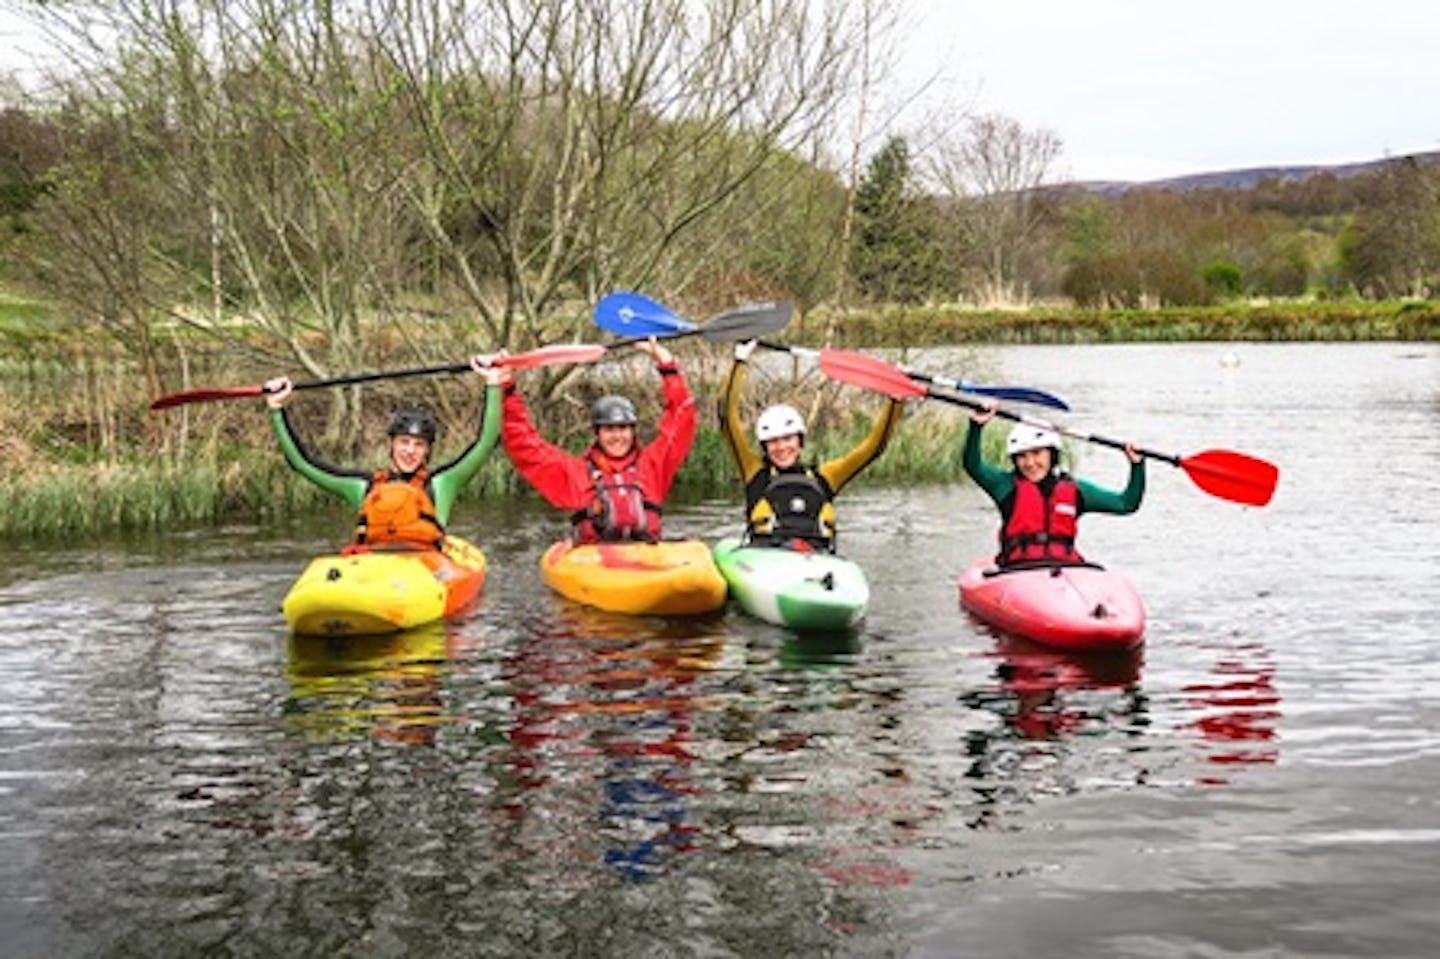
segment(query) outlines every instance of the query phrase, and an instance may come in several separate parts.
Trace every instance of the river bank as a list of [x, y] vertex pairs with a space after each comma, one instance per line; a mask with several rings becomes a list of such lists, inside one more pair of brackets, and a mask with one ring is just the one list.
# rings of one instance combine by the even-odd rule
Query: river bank
[[1207, 306], [1172, 307], [1138, 310], [1086, 310], [1064, 307], [1044, 307], [1020, 310], [960, 310], [942, 307], [892, 308], [846, 314], [843, 318], [819, 312], [810, 327], [832, 329], [839, 344], [854, 347], [912, 347], [964, 344], [1038, 345], [1084, 343], [1217, 341], [1310, 342], [1405, 341], [1440, 341], [1440, 303], [1425, 301], [1308, 301], [1248, 303], [1237, 302]]
[[[155, 415], [146, 409], [153, 396], [125, 342], [81, 334], [60, 321], [52, 307], [0, 295], [0, 501], [0, 536], [49, 537], [292, 515], [322, 507], [324, 495], [295, 479], [279, 457], [258, 399], [193, 406]], [[1238, 307], [1099, 312], [1044, 310], [987, 313], [913, 309], [831, 314], [818, 310], [793, 322], [784, 335], [789, 342], [863, 350], [995, 345], [1132, 341], [1353, 340], [1435, 341], [1440, 338], [1440, 305], [1429, 303], [1316, 302]], [[817, 427], [810, 453], [818, 458], [842, 451], [866, 429], [879, 401], [873, 394], [827, 382], [812, 368], [788, 369], [753, 385], [752, 402], [799, 402]], [[959, 448], [966, 422], [958, 410], [930, 410], [912, 414], [891, 448], [863, 477], [870, 483], [946, 482], [960, 475]], [[679, 349], [703, 415], [701, 436], [676, 485], [681, 501], [727, 493], [736, 482], [712, 418], [727, 363], [728, 348], [691, 341]], [[417, 397], [449, 411], [453, 444], [467, 443], [480, 391], [470, 378], [438, 377], [406, 382], [404, 391], [381, 384], [368, 392], [366, 436], [381, 436], [384, 411], [395, 401]], [[163, 382], [179, 387], [263, 382], [274, 369], [200, 345], [174, 357]], [[582, 412], [588, 387], [582, 376], [554, 390], [555, 402], [538, 404], [547, 432], [577, 450], [585, 440]], [[516, 495], [518, 482], [499, 452], [466, 494], [478, 498]], [[307, 395], [301, 417], [317, 434], [326, 423], [330, 390]], [[369, 464], [383, 451], [352, 442], [347, 449], [320, 450], [334, 462]], [[983, 380], [1004, 374], [973, 363], [974, 353], [944, 374]], [[642, 400], [654, 390], [642, 369], [625, 382]], [[377, 356], [373, 369], [412, 365], [396, 357]], [[1026, 384], [1065, 393], [1065, 383]]]

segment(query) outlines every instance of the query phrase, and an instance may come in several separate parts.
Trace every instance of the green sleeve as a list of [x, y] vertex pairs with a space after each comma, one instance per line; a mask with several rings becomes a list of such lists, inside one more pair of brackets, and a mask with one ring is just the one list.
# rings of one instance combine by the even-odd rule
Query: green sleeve
[[981, 440], [983, 427], [971, 421], [968, 425], [963, 452], [962, 462], [966, 473], [980, 486], [995, 503], [999, 504], [1014, 493], [1014, 474], [1012, 470], [999, 469], [986, 462], [983, 456]]
[[322, 489], [342, 499], [353, 508], [358, 509], [364, 498], [368, 483], [368, 477], [358, 474], [341, 472], [318, 462], [303, 447], [294, 433], [283, 409], [271, 409], [270, 414], [272, 427], [287, 463], [302, 476]]
[[436, 470], [430, 477], [437, 517], [442, 525], [448, 522], [449, 514], [461, 488], [473, 479], [499, 439], [502, 417], [502, 392], [500, 386], [488, 386], [485, 392], [482, 420], [479, 435], [456, 459]]
[[1082, 479], [1076, 479], [1080, 494], [1079, 513], [1090, 512], [1120, 514], [1133, 513], [1138, 509], [1143, 499], [1146, 477], [1144, 459], [1131, 465], [1127, 484], [1122, 491], [1111, 490]]

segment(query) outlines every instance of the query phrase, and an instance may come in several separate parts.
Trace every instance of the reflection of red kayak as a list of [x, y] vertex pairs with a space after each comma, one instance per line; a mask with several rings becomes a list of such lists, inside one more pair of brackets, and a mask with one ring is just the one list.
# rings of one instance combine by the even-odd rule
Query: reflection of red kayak
[[1138, 684], [1143, 663], [1143, 645], [1138, 644], [1089, 650], [1062, 650], [1013, 635], [1002, 635], [997, 641], [992, 657], [998, 660], [996, 674], [1005, 689], [1022, 693], [1041, 691], [1122, 689]]
[[1051, 646], [1072, 649], [1085, 649], [1132, 646], [1139, 641], [1144, 631], [1145, 606], [1129, 581], [1119, 574], [1091, 564], [1071, 565], [1048, 565], [999, 569], [986, 559], [972, 564], [958, 581], [961, 604], [974, 615], [999, 630]]
[[1053, 739], [1086, 731], [1110, 729], [1130, 721], [1133, 709], [1116, 705], [1127, 701], [1128, 693], [1119, 697], [1074, 696], [1079, 692], [1104, 690], [1127, 691], [1139, 683], [1143, 647], [1139, 644], [1081, 650], [1063, 650], [1011, 635], [1000, 635], [993, 656], [998, 659], [996, 674], [1001, 690], [1013, 697], [1013, 708], [1001, 710], [1001, 716], [1027, 739]]

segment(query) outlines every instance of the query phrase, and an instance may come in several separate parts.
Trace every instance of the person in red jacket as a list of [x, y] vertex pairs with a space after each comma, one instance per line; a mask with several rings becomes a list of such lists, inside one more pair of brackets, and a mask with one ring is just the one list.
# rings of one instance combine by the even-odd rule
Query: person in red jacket
[[[636, 349], [650, 356], [662, 378], [664, 406], [653, 441], [642, 445], [637, 438], [637, 415], [633, 403], [623, 396], [607, 395], [595, 401], [590, 411], [595, 440], [583, 454], [575, 455], [544, 440], [533, 423], [524, 400], [507, 371], [500, 379], [504, 389], [502, 443], [515, 468], [551, 505], [571, 512], [575, 542], [624, 541], [655, 541], [661, 536], [661, 509], [676, 474], [693, 444], [698, 424], [695, 401], [670, 351], [653, 338], [635, 343]], [[500, 354], [476, 356], [482, 366], [491, 365]]]

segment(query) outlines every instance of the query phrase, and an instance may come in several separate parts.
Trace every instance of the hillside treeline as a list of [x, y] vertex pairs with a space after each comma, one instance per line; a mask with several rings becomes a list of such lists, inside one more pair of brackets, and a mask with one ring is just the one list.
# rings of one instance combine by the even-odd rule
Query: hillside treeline
[[[883, 22], [798, 0], [765, 3], [580, 0], [559, 4], [488, 0], [363, 0], [323, 3], [80, 1], [29, 7], [65, 43], [66, 59], [39, 94], [0, 111], [0, 282], [58, 306], [66, 321], [107, 334], [133, 358], [152, 395], [182, 386], [188, 349], [220, 350], [247, 362], [319, 377], [373, 366], [376, 355], [422, 363], [502, 346], [518, 349], [591, 335], [587, 309], [608, 289], [642, 289], [697, 318], [746, 298], [784, 296], [818, 317], [875, 306], [1137, 308], [1213, 304], [1237, 297], [1427, 297], [1440, 279], [1440, 169], [1399, 159], [1368, 175], [1267, 182], [1252, 190], [1097, 194], [1051, 184], [1061, 141], [1000, 116], [973, 116], [951, 129], [889, 135], [862, 163], [864, 140], [846, 143]], [[357, 428], [359, 393], [338, 400], [331, 435]], [[558, 388], [564, 374], [546, 374], [544, 392]]]
[[[875, 158], [857, 192], [857, 239], [850, 250], [858, 291], [873, 302], [960, 303], [979, 306], [1066, 302], [1081, 308], [1145, 308], [1212, 305], [1242, 298], [1430, 298], [1440, 287], [1440, 165], [1400, 157], [1377, 165], [1373, 171], [1342, 177], [1323, 171], [1299, 180], [1265, 179], [1253, 188], [1178, 191], [1156, 187], [1101, 193], [1074, 186], [1029, 185], [990, 193], [936, 192], [928, 186], [926, 157], [914, 157], [907, 139], [895, 136]], [[1024, 150], [1016, 148], [991, 164], [1017, 163]], [[1027, 134], [1011, 127], [1010, 140], [1019, 144]]]

